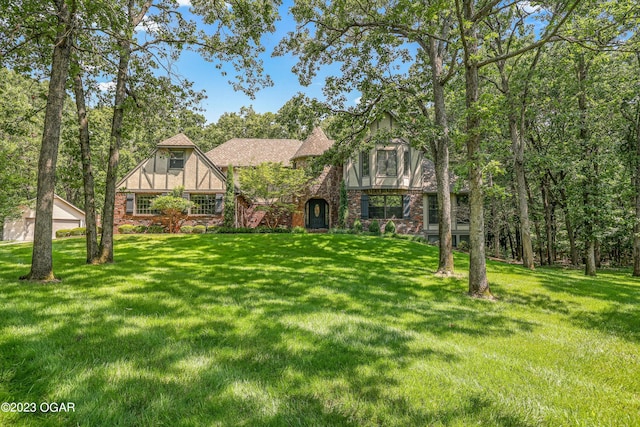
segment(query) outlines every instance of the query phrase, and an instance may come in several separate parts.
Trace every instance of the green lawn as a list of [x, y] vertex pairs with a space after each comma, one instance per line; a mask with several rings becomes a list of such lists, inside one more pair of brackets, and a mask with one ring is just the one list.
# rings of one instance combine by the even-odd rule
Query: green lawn
[[370, 425], [391, 426], [640, 426], [640, 284], [626, 271], [602, 271], [597, 278], [586, 278], [580, 272], [545, 268], [529, 274], [517, 266], [489, 262], [489, 277], [497, 303], [466, 297], [466, 255], [455, 256], [461, 278], [436, 278], [437, 248], [395, 239], [345, 235], [160, 235], [156, 236], [120, 236], [116, 245], [116, 264], [90, 267], [83, 263], [84, 241], [76, 238], [54, 242], [56, 272], [64, 281], [47, 285], [20, 282], [15, 279], [29, 270], [30, 245], [0, 245], [0, 402], [73, 402], [76, 412], [0, 413], [0, 425], [57, 426], [261, 426], [265, 425], [342, 426]]

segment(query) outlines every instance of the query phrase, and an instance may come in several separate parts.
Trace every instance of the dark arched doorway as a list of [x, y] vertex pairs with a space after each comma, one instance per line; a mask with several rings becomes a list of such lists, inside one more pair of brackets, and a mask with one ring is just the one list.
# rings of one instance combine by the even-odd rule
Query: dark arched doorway
[[322, 199], [311, 199], [306, 203], [305, 210], [305, 226], [310, 229], [324, 229], [329, 228], [329, 207], [327, 202]]

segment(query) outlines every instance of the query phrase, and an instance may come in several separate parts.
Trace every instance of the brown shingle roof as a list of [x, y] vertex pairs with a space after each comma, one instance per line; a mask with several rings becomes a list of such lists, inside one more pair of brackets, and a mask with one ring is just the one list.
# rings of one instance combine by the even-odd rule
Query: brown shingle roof
[[326, 135], [320, 127], [316, 127], [303, 143], [292, 158], [292, 159], [296, 159], [311, 156], [320, 156], [333, 145], [334, 141], [328, 139]]
[[285, 166], [290, 166], [290, 161], [302, 144], [302, 141], [291, 139], [258, 139], [234, 138], [213, 149], [206, 153], [207, 157], [215, 164], [219, 167], [225, 167], [231, 164], [235, 167], [254, 166], [266, 162], [280, 162]]
[[[423, 159], [423, 192], [428, 193], [437, 193], [437, 188], [435, 166], [432, 160], [428, 159]], [[468, 186], [464, 181], [457, 188], [456, 185], [458, 183], [459, 177], [451, 170], [451, 166], [449, 172], [450, 188], [450, 192], [454, 192], [455, 189], [457, 193], [468, 193]]]
[[182, 132], [157, 144], [158, 147], [191, 147], [196, 145], [186, 136]]

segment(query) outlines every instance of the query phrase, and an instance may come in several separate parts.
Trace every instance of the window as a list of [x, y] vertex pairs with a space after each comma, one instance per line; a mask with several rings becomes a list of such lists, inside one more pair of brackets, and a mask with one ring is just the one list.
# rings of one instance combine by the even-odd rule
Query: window
[[154, 215], [160, 213], [156, 210], [151, 210], [151, 204], [152, 200], [157, 196], [155, 195], [139, 194], [136, 197], [136, 214], [141, 215]]
[[437, 196], [435, 195], [429, 195], [428, 198], [428, 223], [431, 224], [439, 224], [438, 209], [438, 205]]
[[410, 174], [410, 163], [411, 165], [410, 158], [410, 151], [405, 149], [403, 158], [404, 162], [403, 172], [405, 176], [409, 176]]
[[467, 195], [456, 195], [457, 208], [456, 209], [456, 222], [459, 224], [469, 224], [470, 218], [470, 213], [469, 200]]
[[218, 214], [222, 212], [222, 194], [191, 194], [190, 200], [198, 206], [191, 208], [191, 215], [211, 215]]
[[370, 219], [383, 219], [392, 218], [403, 219], [403, 195], [369, 195], [368, 202], [369, 202], [368, 209]]
[[169, 167], [171, 169], [184, 169], [185, 152], [181, 150], [179, 151], [175, 150], [171, 150], [170, 152]]
[[377, 174], [383, 176], [397, 176], [397, 152], [394, 150], [377, 150]]
[[361, 152], [361, 174], [364, 178], [364, 176], [369, 176], [370, 174], [369, 159], [369, 153], [367, 152]]

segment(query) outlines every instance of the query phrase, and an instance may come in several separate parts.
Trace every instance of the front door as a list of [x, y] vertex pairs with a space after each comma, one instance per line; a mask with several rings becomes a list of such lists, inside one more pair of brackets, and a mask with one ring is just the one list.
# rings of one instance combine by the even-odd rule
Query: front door
[[308, 201], [307, 220], [307, 226], [311, 229], [315, 229], [328, 228], [328, 207], [327, 202], [321, 199], [313, 199]]

